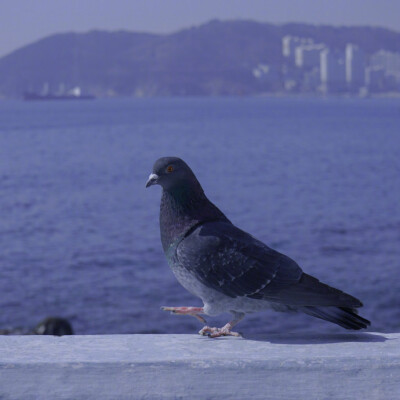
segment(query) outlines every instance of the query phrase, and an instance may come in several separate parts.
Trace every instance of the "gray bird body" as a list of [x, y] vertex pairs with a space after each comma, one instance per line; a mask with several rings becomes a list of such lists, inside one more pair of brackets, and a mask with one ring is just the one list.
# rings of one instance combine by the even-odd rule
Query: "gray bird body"
[[[180, 159], [172, 157], [157, 160], [153, 170], [153, 180], [164, 188], [160, 208], [160, 228], [162, 244], [168, 263], [177, 279], [184, 288], [204, 302], [204, 314], [215, 315], [226, 312], [245, 314], [271, 308], [277, 311], [298, 311], [333, 322], [347, 329], [363, 329], [370, 323], [355, 312], [355, 308], [363, 306], [359, 300], [337, 289], [331, 287], [304, 273], [297, 263], [288, 257], [272, 249], [252, 236], [233, 225], [221, 211], [208, 200], [191, 169]], [[167, 167], [172, 168], [172, 173], [164, 172]]]

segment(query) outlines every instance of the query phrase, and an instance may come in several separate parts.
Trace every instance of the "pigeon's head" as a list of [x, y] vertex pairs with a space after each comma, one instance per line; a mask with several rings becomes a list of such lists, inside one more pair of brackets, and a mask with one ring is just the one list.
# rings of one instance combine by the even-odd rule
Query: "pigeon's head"
[[164, 157], [157, 160], [154, 165], [152, 171], [146, 184], [147, 187], [157, 184], [161, 185], [164, 190], [174, 190], [175, 188], [196, 186], [196, 188], [199, 184], [194, 174], [188, 165], [181, 159], [177, 157]]

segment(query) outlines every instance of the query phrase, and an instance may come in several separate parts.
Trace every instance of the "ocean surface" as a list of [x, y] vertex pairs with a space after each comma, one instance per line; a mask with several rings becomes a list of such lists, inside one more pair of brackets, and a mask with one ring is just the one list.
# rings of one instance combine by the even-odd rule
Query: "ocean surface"
[[[161, 187], [144, 188], [154, 162], [159, 156], [176, 155], [187, 161], [197, 175], [208, 196], [234, 223], [274, 248], [295, 259], [306, 272], [361, 299], [365, 306], [360, 313], [372, 321], [372, 331], [394, 332], [400, 330], [400, 99], [224, 98], [84, 100], [80, 102], [0, 102], [0, 328], [32, 326], [48, 315], [69, 318], [77, 334], [166, 332], [193, 333], [202, 327], [194, 318], [171, 315], [160, 311], [160, 306], [196, 306], [202, 304], [177, 283], [165, 260], [160, 243], [158, 220]], [[342, 328], [307, 316], [268, 312], [248, 315], [237, 330], [247, 333], [311, 331], [338, 332]], [[210, 319], [210, 324], [225, 324], [230, 315]]]

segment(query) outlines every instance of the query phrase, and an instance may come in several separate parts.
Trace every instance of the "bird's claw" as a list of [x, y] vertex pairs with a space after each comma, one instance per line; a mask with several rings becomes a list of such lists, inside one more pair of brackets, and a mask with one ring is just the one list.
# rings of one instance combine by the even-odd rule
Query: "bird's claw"
[[181, 315], [189, 315], [194, 317], [203, 323], [206, 323], [206, 321], [203, 317], [198, 314], [199, 312], [203, 312], [203, 309], [199, 307], [169, 307], [163, 306], [162, 305], [161, 310], [169, 312], [172, 314]]
[[174, 307], [171, 307], [163, 306], [159, 308], [163, 311], [170, 311], [172, 314], [175, 313]]
[[199, 332], [200, 335], [207, 336], [211, 338], [214, 338], [224, 336], [228, 336], [241, 337], [240, 333], [231, 331], [228, 327], [224, 326], [225, 327], [220, 328], [205, 326]]

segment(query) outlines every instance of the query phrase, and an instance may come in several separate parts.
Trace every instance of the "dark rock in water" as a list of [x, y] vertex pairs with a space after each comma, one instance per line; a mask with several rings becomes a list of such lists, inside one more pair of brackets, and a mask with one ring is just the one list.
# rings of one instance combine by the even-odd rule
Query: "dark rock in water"
[[74, 334], [72, 327], [68, 320], [63, 318], [55, 317], [48, 317], [39, 323], [34, 329], [33, 333], [40, 335], [52, 335], [57, 336], [70, 335]]

